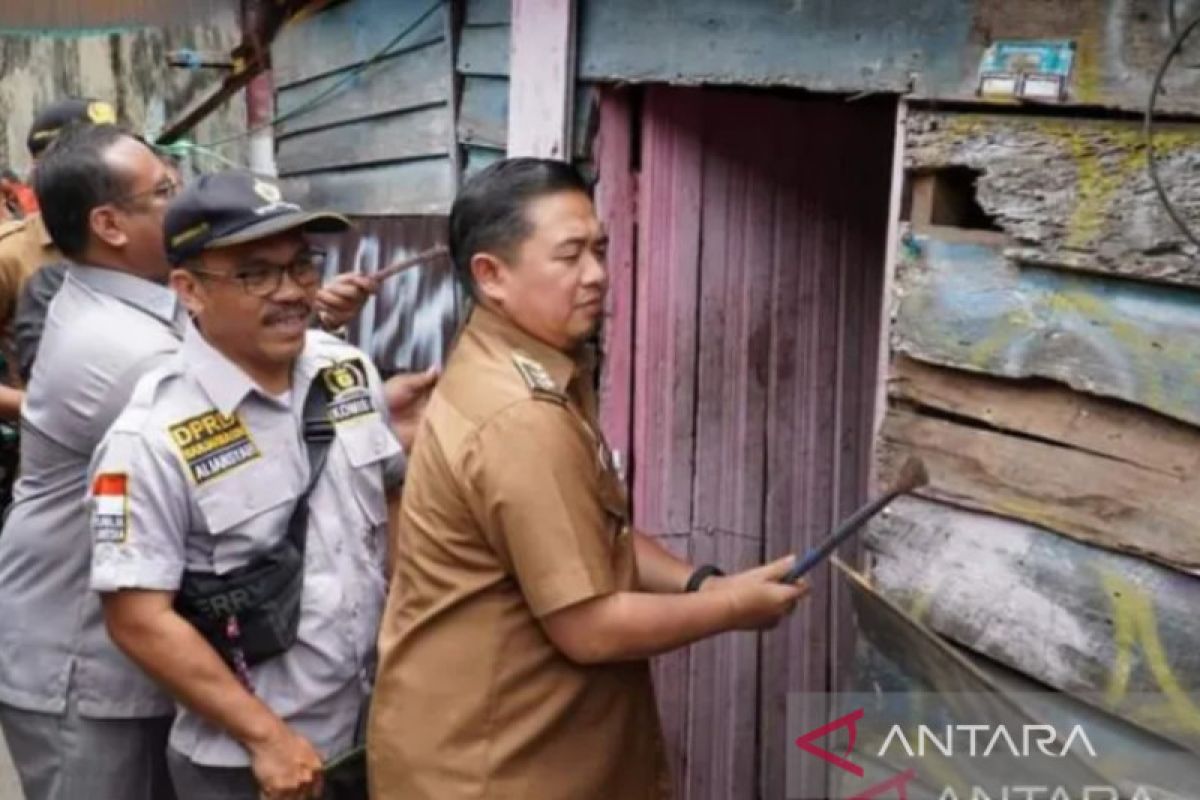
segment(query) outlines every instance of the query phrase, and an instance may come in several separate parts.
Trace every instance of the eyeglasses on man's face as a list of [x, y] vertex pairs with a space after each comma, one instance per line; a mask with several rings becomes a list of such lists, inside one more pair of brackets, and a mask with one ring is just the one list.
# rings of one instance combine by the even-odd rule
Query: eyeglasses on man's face
[[325, 252], [315, 249], [308, 249], [300, 253], [291, 261], [282, 265], [259, 259], [252, 259], [240, 264], [230, 273], [199, 269], [191, 269], [193, 273], [214, 279], [240, 283], [247, 294], [258, 297], [268, 297], [282, 286], [283, 274], [287, 273], [296, 285], [305, 289], [313, 287], [319, 283], [324, 272], [326, 257]]
[[163, 202], [168, 202], [175, 197], [181, 187], [179, 182], [171, 178], [164, 178], [148, 189], [120, 196], [114, 200], [114, 204], [123, 205], [145, 198], [153, 199]]

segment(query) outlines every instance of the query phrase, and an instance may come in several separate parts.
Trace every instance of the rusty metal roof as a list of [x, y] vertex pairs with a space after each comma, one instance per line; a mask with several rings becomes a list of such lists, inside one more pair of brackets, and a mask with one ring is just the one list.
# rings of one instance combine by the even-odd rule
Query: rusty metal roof
[[38, 0], [34, 2], [21, 2], [17, 0], [0, 0], [0, 29], [17, 30], [59, 29], [68, 30], [89, 30], [117, 27], [150, 25], [159, 26], [189, 24], [212, 18], [213, 14], [241, 9], [241, 0]]

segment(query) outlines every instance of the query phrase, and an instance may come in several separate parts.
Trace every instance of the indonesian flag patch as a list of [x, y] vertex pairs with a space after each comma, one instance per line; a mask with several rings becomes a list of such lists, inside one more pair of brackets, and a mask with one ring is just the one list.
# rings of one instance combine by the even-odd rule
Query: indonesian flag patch
[[129, 512], [128, 477], [122, 473], [101, 473], [95, 479], [92, 492], [93, 496], [92, 531], [96, 543], [122, 543], [127, 539]]

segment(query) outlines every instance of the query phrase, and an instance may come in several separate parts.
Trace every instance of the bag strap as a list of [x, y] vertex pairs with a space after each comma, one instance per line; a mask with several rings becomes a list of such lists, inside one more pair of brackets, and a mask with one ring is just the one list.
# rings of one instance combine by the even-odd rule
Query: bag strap
[[328, 414], [328, 398], [319, 375], [312, 379], [303, 407], [303, 434], [310, 470], [308, 484], [298, 498], [288, 521], [287, 535], [301, 554], [305, 552], [309, 514], [309, 498], [323, 470], [331, 444], [335, 437], [335, 430]]

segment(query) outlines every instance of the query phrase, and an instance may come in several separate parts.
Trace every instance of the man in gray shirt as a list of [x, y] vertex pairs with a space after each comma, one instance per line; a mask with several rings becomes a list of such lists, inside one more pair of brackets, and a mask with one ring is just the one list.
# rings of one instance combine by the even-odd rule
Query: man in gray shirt
[[108, 641], [97, 597], [88, 590], [90, 546], [84, 502], [88, 462], [105, 431], [119, 413], [139, 376], [178, 348], [187, 314], [164, 282], [168, 271], [161, 231], [165, 207], [179, 186], [162, 161], [143, 143], [110, 124], [66, 130], [40, 163], [35, 178], [45, 223], [56, 245], [71, 262], [64, 284], [49, 309], [40, 355], [30, 382], [22, 416], [21, 473], [0, 540], [0, 720], [28, 800], [114, 799], [157, 800], [173, 797], [164, 762], [164, 744], [173, 709], [170, 700]]
[[[171, 202], [164, 233], [175, 269], [170, 279], [194, 318], [178, 355], [140, 380], [128, 406], [99, 446], [92, 469], [93, 587], [104, 594], [104, 612], [114, 640], [179, 700], [181, 711], [171, 735], [168, 761], [180, 800], [246, 800], [321, 797], [322, 761], [350, 749], [373, 675], [376, 634], [385, 596], [389, 519], [394, 521], [403, 467], [402, 447], [392, 433], [382, 381], [364, 353], [325, 333], [306, 330], [322, 274], [322, 253], [308, 242], [304, 233], [344, 229], [348, 222], [336, 214], [303, 211], [283, 198], [274, 183], [239, 171], [202, 176]], [[297, 610], [294, 642], [257, 623], [267, 604], [238, 600], [233, 590], [221, 590], [231, 601], [207, 603], [209, 623], [186, 614], [188, 575], [209, 584], [251, 568], [260, 587], [282, 562], [289, 581], [302, 580], [298, 595], [280, 592], [265, 599]], [[310, 418], [324, 421], [328, 449], [324, 458], [312, 454], [303, 434]], [[293, 516], [298, 504], [307, 510], [298, 523]]]

